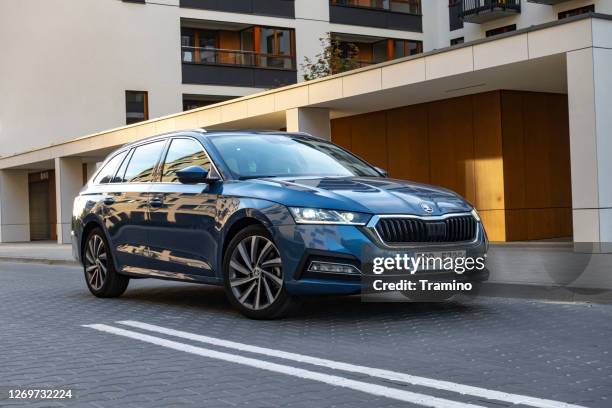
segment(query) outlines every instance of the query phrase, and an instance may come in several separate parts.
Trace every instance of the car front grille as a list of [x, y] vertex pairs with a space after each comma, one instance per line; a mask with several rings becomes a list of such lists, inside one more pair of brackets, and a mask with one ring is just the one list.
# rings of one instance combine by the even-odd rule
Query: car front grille
[[432, 220], [427, 220], [419, 218], [380, 218], [375, 227], [381, 239], [388, 244], [419, 243], [444, 243], [470, 241], [474, 240], [477, 228], [476, 220], [470, 215], [462, 215], [460, 216], [452, 216], [444, 219]]

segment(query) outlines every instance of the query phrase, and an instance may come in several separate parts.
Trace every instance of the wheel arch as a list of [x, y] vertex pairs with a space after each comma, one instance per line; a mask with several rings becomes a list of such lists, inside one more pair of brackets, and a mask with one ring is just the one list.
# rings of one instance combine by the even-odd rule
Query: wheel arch
[[109, 247], [109, 251], [111, 252], [111, 257], [115, 270], [119, 271], [116, 259], [113, 252], [112, 242], [111, 241], [107, 231], [103, 224], [102, 220], [98, 217], [92, 214], [93, 215], [83, 220], [83, 225], [81, 235], [81, 239], [79, 245], [79, 254], [82, 260], [84, 259], [84, 251], [87, 239], [92, 231], [97, 228], [101, 230], [105, 237]]
[[219, 277], [223, 277], [222, 265], [226, 250], [234, 236], [244, 229], [252, 225], [260, 225], [266, 228], [272, 236], [272, 231], [271, 229], [272, 223], [260, 210], [250, 208], [252, 209], [242, 209], [233, 214], [225, 223], [224, 233], [223, 234], [222, 245], [220, 245], [217, 260], [217, 269]]

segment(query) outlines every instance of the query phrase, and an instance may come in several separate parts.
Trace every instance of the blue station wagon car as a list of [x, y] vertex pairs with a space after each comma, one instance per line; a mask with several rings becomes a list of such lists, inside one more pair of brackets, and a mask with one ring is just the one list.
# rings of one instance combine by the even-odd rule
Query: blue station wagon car
[[[156, 136], [124, 146], [111, 154], [75, 199], [72, 224], [74, 256], [83, 264], [87, 287], [97, 297], [117, 297], [125, 291], [131, 278], [156, 278], [223, 285], [231, 303], [245, 315], [252, 318], [272, 318], [283, 315], [298, 297], [305, 295], [360, 293], [362, 276], [372, 273], [372, 258], [403, 253], [461, 250], [470, 257], [484, 256], [488, 244], [484, 229], [475, 209], [457, 194], [443, 188], [387, 178], [384, 172], [336, 145], [311, 135], [277, 132], [191, 130]], [[460, 275], [463, 280], [483, 281], [489, 276], [487, 271]]]

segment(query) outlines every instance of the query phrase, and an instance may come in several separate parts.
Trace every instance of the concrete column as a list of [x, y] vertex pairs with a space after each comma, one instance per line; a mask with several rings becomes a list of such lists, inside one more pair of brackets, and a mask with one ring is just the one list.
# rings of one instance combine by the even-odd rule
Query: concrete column
[[56, 200], [57, 218], [57, 238], [59, 244], [66, 244], [71, 242], [71, 220], [72, 216], [73, 202], [83, 184], [82, 162], [80, 158], [64, 157], [55, 159]]
[[22, 242], [30, 240], [28, 176], [28, 172], [24, 170], [2, 170], [0, 173], [0, 242]]
[[612, 252], [612, 49], [600, 48], [588, 48], [567, 53], [568, 106], [569, 105], [570, 140], [574, 242], [579, 243], [595, 243], [595, 249], [605, 252]]
[[97, 164], [99, 164], [95, 162], [87, 162], [86, 165], [86, 177], [88, 181], [94, 174], [98, 168]]
[[304, 132], [326, 140], [331, 140], [331, 130], [329, 109], [325, 108], [294, 108], [286, 111], [286, 126], [288, 132]]

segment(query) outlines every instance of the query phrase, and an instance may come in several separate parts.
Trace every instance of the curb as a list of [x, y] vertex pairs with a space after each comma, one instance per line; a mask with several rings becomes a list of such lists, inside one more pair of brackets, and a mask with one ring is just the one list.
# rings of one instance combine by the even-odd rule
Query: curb
[[0, 256], [0, 262], [26, 263], [30, 263], [52, 265], [59, 265], [76, 266], [80, 265], [76, 260], [64, 259], [54, 259], [34, 258], [20, 257]]
[[612, 304], [612, 290], [606, 289], [581, 288], [552, 285], [516, 284], [506, 283], [484, 282], [481, 286], [478, 295], [489, 297], [501, 297], [552, 301], [563, 302], [574, 302], [578, 303], [583, 302], [603, 304]]

